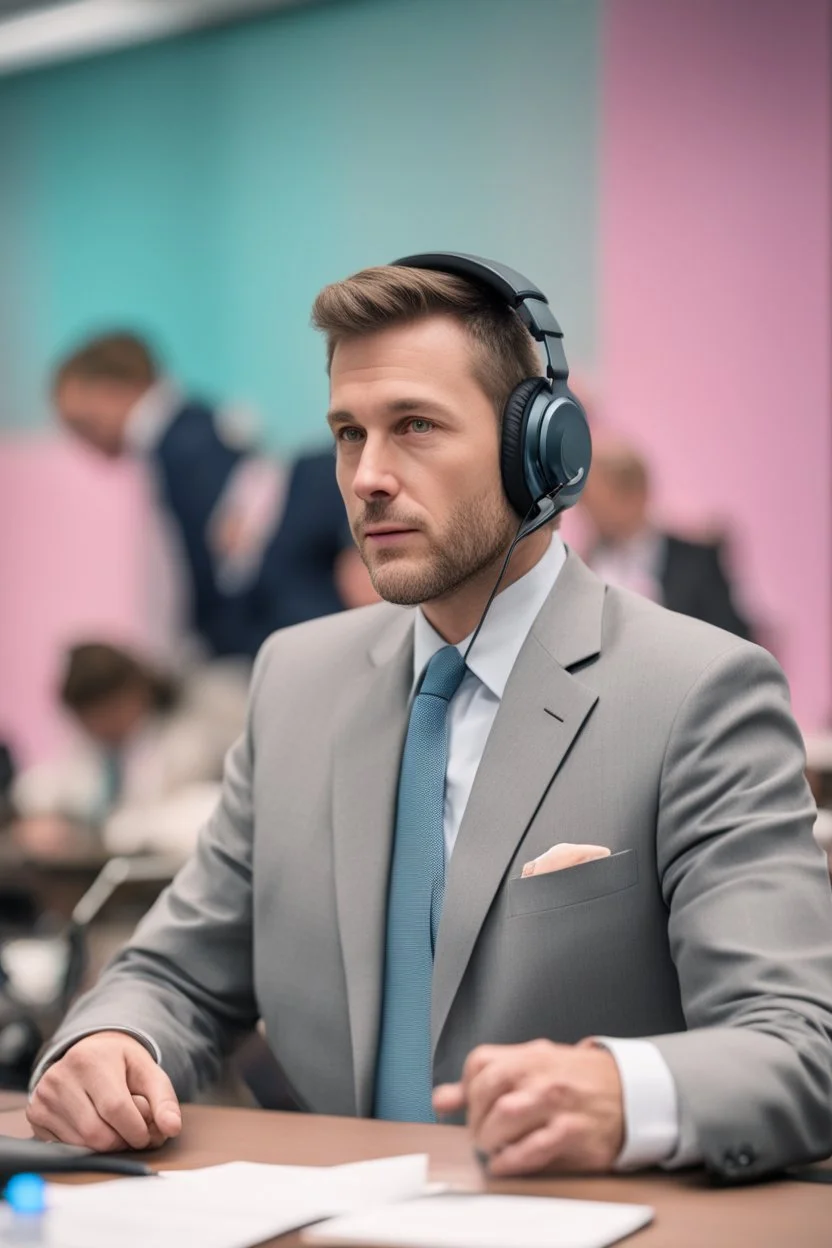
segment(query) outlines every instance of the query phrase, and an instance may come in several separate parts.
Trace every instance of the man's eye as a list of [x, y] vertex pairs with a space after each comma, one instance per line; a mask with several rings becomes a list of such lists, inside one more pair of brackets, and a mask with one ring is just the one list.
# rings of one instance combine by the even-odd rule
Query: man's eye
[[342, 442], [357, 443], [361, 438], [361, 430], [355, 427], [344, 427], [339, 430], [338, 436], [338, 440]]
[[425, 433], [430, 431], [434, 428], [432, 422], [423, 418], [413, 418], [410, 422], [410, 427], [413, 432], [418, 433]]

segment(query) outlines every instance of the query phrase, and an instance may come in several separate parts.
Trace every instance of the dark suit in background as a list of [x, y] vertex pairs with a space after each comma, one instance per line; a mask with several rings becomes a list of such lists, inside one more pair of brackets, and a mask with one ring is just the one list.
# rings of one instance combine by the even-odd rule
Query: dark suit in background
[[721, 545], [717, 543], [697, 543], [669, 534], [664, 534], [658, 576], [661, 587], [663, 605], [670, 609], [714, 625], [747, 640], [754, 640], [750, 624], [737, 609], [732, 599], [730, 586], [721, 562]]
[[330, 451], [300, 456], [292, 466], [283, 516], [264, 557], [260, 580], [273, 609], [274, 627], [285, 627], [342, 610], [344, 605], [333, 582], [333, 564], [339, 553], [353, 544], [342, 497], [335, 478], [335, 459]]
[[214, 656], [245, 655], [253, 657], [266, 637], [275, 629], [342, 609], [331, 574], [336, 554], [351, 542], [334, 470], [334, 457], [328, 451], [298, 458], [291, 468], [284, 507], [255, 578], [240, 592], [229, 592], [218, 583], [215, 557], [209, 545], [209, 527], [213, 513], [232, 475], [251, 451], [231, 444], [221, 436], [212, 407], [197, 401], [187, 401], [175, 415], [150, 453], [161, 501], [178, 531], [186, 556], [191, 627], [203, 639]]

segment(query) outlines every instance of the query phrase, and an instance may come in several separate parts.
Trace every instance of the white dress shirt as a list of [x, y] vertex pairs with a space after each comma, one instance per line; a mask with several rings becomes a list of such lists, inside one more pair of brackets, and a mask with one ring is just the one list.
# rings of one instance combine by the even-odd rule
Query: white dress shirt
[[[513, 667], [535, 619], [556, 582], [567, 555], [560, 534], [554, 533], [549, 547], [535, 566], [496, 596], [467, 662], [467, 670], [449, 709], [449, 740], [444, 810], [444, 831], [446, 862], [450, 858], [482, 755]], [[597, 1042], [609, 1050], [616, 1061], [622, 1085], [625, 1114], [625, 1144], [615, 1166], [619, 1169], [630, 1169], [664, 1162], [672, 1167], [698, 1161], [698, 1149], [679, 1150], [681, 1132], [677, 1090], [669, 1067], [656, 1047], [647, 1040], [597, 1037]], [[414, 640], [414, 690], [429, 660], [446, 643], [418, 609], [416, 614]], [[470, 636], [456, 646], [464, 656]]]

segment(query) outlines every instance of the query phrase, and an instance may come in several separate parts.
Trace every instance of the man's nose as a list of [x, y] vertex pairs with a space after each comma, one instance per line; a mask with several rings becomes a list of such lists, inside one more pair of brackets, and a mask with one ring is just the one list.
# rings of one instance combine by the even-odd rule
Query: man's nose
[[368, 439], [363, 448], [353, 481], [353, 490], [358, 497], [365, 501], [382, 496], [394, 497], [398, 492], [399, 485], [390, 453], [382, 444]]

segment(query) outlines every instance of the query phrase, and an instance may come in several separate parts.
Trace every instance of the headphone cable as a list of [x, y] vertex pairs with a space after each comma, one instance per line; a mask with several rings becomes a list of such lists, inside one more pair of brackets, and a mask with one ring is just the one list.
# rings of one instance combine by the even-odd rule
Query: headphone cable
[[[501, 568], [482, 613], [463, 656], [463, 660], [466, 665], [472, 648], [476, 641], [506, 573], [511, 557], [520, 541], [535, 531], [538, 526], [526, 527], [534, 516], [536, 510], [546, 501], [553, 501], [557, 496], [567, 485], [572, 485], [572, 481], [558, 483], [551, 491], [535, 500], [522, 520], [504, 558]], [[553, 508], [552, 513], [552, 518], [555, 513]]]

